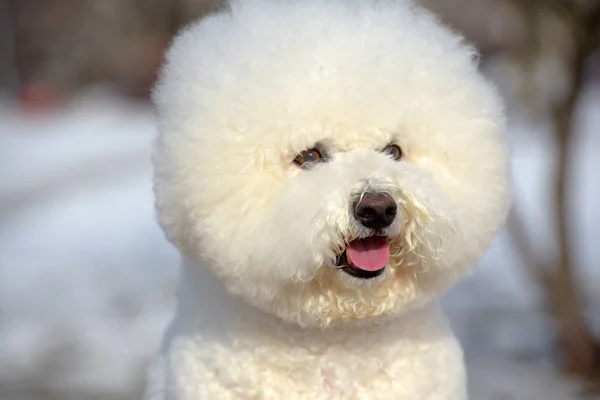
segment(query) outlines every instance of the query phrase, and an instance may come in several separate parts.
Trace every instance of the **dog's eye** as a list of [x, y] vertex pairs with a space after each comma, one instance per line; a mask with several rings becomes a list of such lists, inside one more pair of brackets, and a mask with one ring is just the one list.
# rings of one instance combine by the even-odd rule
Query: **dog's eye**
[[387, 154], [394, 160], [400, 160], [402, 156], [402, 151], [400, 147], [394, 144], [390, 144], [384, 148], [383, 153]]
[[302, 166], [307, 163], [316, 163], [322, 161], [322, 156], [320, 152], [316, 148], [312, 148], [302, 152], [295, 158], [294, 163], [298, 165], [298, 166]]

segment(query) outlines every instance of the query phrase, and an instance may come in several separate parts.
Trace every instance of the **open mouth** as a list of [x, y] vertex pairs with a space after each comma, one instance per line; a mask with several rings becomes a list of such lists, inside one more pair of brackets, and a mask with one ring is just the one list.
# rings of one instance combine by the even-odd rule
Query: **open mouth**
[[341, 270], [348, 274], [357, 278], [366, 279], [370, 279], [381, 275], [389, 261], [390, 250], [387, 238], [383, 236], [371, 236], [366, 238], [356, 239], [348, 243], [345, 251], [336, 258], [336, 266], [341, 267]]

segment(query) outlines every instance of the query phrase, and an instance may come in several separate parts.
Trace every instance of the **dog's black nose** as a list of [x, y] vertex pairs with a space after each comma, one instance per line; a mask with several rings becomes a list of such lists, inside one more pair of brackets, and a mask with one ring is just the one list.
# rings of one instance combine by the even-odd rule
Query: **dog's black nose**
[[355, 216], [360, 223], [364, 226], [373, 229], [382, 229], [390, 225], [394, 220], [396, 215], [397, 209], [396, 203], [392, 197], [385, 193], [367, 193], [355, 204], [354, 211]]

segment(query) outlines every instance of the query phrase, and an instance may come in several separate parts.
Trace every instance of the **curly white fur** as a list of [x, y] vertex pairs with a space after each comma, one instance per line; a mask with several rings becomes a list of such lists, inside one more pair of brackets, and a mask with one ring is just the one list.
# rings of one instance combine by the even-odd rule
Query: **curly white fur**
[[[427, 12], [404, 0], [246, 0], [233, 2], [228, 10], [189, 27], [174, 42], [154, 94], [160, 127], [155, 158], [155, 187], [158, 218], [168, 237], [185, 256], [177, 314], [151, 371], [147, 399], [388, 399], [450, 400], [466, 398], [462, 354], [434, 299], [478, 261], [504, 220], [509, 206], [509, 182], [502, 107], [493, 87], [478, 74], [476, 52]], [[352, 239], [369, 235], [349, 210], [355, 200], [372, 191], [388, 193], [398, 204], [398, 217], [383, 233], [390, 238], [391, 258], [382, 276], [368, 280], [355, 279], [335, 266], [336, 257]], [[299, 152], [317, 146], [325, 148], [328, 161], [303, 170], [292, 162]], [[380, 151], [391, 142], [402, 147], [403, 159], [395, 161]]]

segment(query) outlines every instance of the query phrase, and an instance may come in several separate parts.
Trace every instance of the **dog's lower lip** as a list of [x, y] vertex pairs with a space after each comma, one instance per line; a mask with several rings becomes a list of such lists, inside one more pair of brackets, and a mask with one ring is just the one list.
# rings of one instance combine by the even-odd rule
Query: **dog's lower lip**
[[367, 271], [355, 268], [351, 266], [345, 266], [341, 268], [341, 270], [350, 275], [357, 278], [364, 279], [369, 279], [374, 278], [379, 276], [384, 272], [385, 268], [385, 267], [379, 270], [375, 271]]

